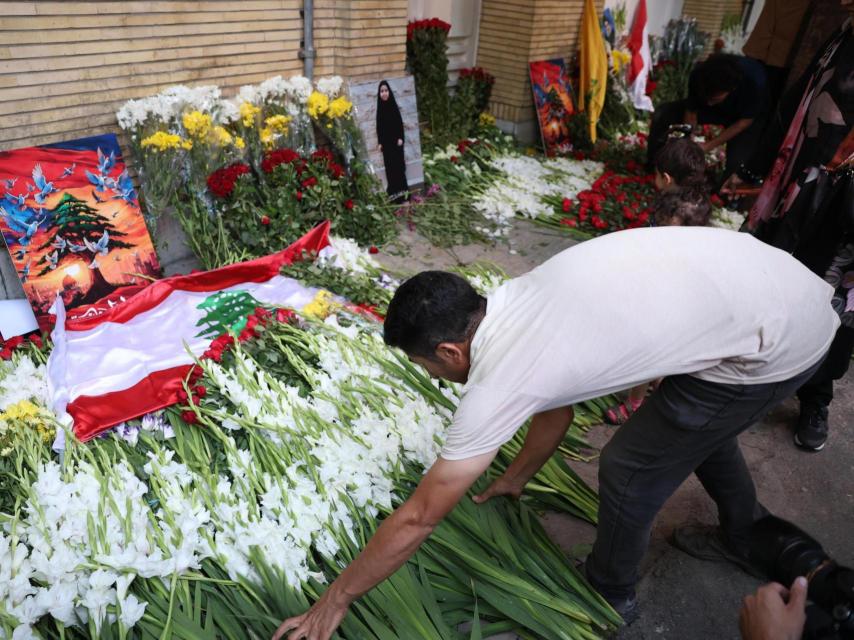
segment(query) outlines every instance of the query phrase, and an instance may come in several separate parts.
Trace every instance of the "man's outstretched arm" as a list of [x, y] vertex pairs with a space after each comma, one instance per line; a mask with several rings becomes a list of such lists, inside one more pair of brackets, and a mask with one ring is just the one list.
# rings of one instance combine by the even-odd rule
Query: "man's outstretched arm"
[[555, 452], [562, 441], [574, 417], [573, 407], [569, 406], [538, 413], [533, 416], [523, 447], [503, 474], [498, 478], [481, 494], [473, 498], [478, 505], [495, 496], [506, 495], [516, 498], [520, 496], [526, 484]]
[[396, 571], [410, 558], [438, 524], [454, 507], [491, 463], [495, 455], [494, 451], [464, 460], [452, 461], [439, 458], [424, 477], [411, 497], [382, 523], [364, 549], [348, 568], [344, 570], [312, 608], [304, 614], [285, 620], [274, 635], [273, 640], [286, 637], [290, 640], [327, 640], [339, 625], [352, 602]]

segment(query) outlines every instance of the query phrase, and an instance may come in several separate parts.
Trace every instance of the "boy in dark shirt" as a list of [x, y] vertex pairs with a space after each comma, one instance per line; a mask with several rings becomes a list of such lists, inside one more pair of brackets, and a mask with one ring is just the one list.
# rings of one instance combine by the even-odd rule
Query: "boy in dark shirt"
[[712, 55], [693, 69], [689, 81], [689, 96], [685, 99], [660, 105], [656, 110], [650, 129], [648, 156], [651, 163], [667, 139], [667, 132], [671, 124], [684, 123], [695, 125], [712, 124], [724, 126], [724, 131], [718, 136], [701, 144], [706, 153], [726, 143], [726, 173], [733, 171], [749, 157], [762, 131], [764, 118], [768, 108], [768, 91], [765, 71], [761, 63], [750, 58], [725, 54]]

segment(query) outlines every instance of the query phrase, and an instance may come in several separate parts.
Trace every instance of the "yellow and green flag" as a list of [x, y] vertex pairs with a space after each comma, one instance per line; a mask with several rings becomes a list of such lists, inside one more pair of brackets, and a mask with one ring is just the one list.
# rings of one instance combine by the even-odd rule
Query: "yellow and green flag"
[[591, 141], [596, 142], [596, 125], [604, 104], [608, 69], [607, 56], [598, 18], [594, 0], [585, 0], [581, 28], [580, 83], [579, 94], [581, 110], [586, 110], [588, 115]]

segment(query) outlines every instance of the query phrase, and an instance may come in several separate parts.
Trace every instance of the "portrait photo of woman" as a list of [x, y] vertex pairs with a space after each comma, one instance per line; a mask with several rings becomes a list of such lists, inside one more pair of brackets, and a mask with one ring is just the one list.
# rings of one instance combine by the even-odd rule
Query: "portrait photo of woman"
[[408, 185], [406, 175], [406, 165], [404, 155], [404, 144], [405, 140], [403, 119], [392, 90], [387, 80], [382, 80], [379, 84], [377, 92], [376, 123], [376, 133], [379, 150], [382, 154], [387, 182], [387, 192], [390, 197], [397, 202], [402, 202], [408, 197]]

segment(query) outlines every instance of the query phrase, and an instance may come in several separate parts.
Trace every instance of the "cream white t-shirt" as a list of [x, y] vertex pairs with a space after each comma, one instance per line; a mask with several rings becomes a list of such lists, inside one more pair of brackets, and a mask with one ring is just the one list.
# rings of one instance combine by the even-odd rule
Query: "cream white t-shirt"
[[487, 311], [472, 340], [470, 373], [441, 455], [447, 459], [464, 459], [498, 449], [532, 414], [611, 393], [666, 375], [690, 374], [707, 381], [735, 384], [757, 384], [787, 380], [816, 363], [828, 349], [840, 321], [830, 304], [833, 288], [786, 253], [761, 242], [747, 234], [727, 230], [696, 227], [661, 227], [619, 231], [569, 248], [523, 276], [508, 281], [488, 297]]

